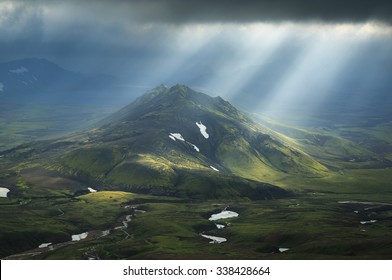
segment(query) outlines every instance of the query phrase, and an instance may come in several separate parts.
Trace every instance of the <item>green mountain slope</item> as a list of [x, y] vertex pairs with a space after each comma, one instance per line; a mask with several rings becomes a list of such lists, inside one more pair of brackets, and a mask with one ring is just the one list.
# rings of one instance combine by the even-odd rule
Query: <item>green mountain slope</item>
[[[159, 187], [169, 193], [200, 192], [201, 185], [212, 187], [218, 185], [215, 178], [226, 187], [233, 178], [242, 178], [232, 181], [239, 185], [246, 180], [246, 184], [267, 181], [273, 177], [283, 173], [311, 177], [320, 177], [328, 172], [327, 168], [302, 151], [281, 141], [268, 134], [268, 129], [257, 124], [220, 97], [212, 98], [180, 84], [171, 88], [160, 86], [147, 93], [129, 105], [100, 123], [101, 127], [88, 133], [86, 144], [60, 157], [62, 171], [81, 178], [105, 185], [112, 185], [126, 187], [132, 189], [153, 189], [160, 193]], [[199, 127], [205, 127], [205, 133]]]
[[322, 177], [328, 173], [328, 169], [313, 158], [290, 143], [290, 138], [284, 139], [269, 129], [256, 123], [220, 97], [213, 98], [182, 85], [177, 85], [172, 87], [160, 86], [148, 92], [129, 105], [99, 123], [96, 129], [57, 141], [38, 142], [11, 150], [5, 156], [15, 162], [28, 158], [29, 165], [39, 166], [40, 168], [57, 172], [59, 177], [70, 178], [86, 185], [94, 185], [97, 189], [121, 190], [160, 195], [170, 195], [195, 198], [242, 197], [257, 199], [280, 197], [285, 191], [267, 183], [272, 183], [281, 176]]

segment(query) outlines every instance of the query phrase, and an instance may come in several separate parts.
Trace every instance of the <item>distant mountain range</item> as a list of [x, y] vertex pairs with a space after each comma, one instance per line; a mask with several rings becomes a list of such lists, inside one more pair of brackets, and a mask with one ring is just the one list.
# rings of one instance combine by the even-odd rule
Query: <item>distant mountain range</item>
[[0, 74], [3, 92], [29, 93], [33, 90], [40, 90], [45, 92], [62, 90], [100, 90], [115, 82], [115, 77], [108, 75], [101, 75], [90, 77], [88, 77], [80, 73], [64, 69], [58, 65], [45, 59], [31, 58], [17, 60], [3, 63], [0, 63]]
[[83, 102], [87, 100], [94, 101], [91, 97], [107, 99], [111, 96], [120, 92], [119, 85], [119, 81], [116, 77], [104, 74], [93, 76], [87, 76], [80, 73], [64, 69], [58, 65], [45, 59], [33, 58], [26, 58], [8, 62], [0, 63], [0, 98], [15, 101], [21, 102], [29, 100], [40, 100], [51, 101], [60, 103], [65, 101], [70, 102]]

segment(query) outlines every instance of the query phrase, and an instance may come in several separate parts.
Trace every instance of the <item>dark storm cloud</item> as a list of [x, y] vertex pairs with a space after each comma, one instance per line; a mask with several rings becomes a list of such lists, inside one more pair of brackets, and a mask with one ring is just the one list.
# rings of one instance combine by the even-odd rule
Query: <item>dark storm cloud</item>
[[[371, 20], [377, 20], [392, 23], [392, 1], [388, 0], [215, 0], [211, 1], [189, 0], [135, 0], [127, 1], [123, 0], [111, 1], [102, 1], [95, 1], [95, 6], [99, 9], [104, 9], [107, 14], [118, 15], [118, 14], [129, 15], [141, 21], [157, 21], [174, 23], [195, 22], [243, 22], [266, 21], [301, 21], [316, 20], [332, 22], [357, 22]], [[82, 1], [86, 5], [91, 5], [92, 1]], [[80, 3], [81, 1], [76, 1], [73, 3]]]
[[[131, 64], [137, 69], [159, 56], [164, 58], [169, 54], [176, 53], [183, 42], [178, 41], [179, 36], [190, 23], [215, 23], [224, 25], [239, 23], [295, 21], [357, 22], [361, 23], [370, 19], [391, 23], [391, 4], [387, 1], [357, 1], [352, 0], [342, 1], [332, 0], [328, 1], [310, 0], [263, 0], [259, 1], [241, 0], [215, 0], [207, 1], [185, 0], [107, 0], [71, 0], [67, 1], [51, 0], [24, 0], [4, 1], [0, 0], [0, 61], [29, 57], [44, 57], [67, 67], [82, 71], [93, 72], [103, 68], [105, 72], [115, 73]], [[219, 38], [223, 40], [237, 35], [226, 28], [226, 33], [220, 33]], [[193, 37], [194, 33], [190, 31], [182, 40], [186, 40]], [[214, 43], [211, 48], [220, 44]]]
[[[132, 63], [142, 63], [143, 57], [152, 57], [157, 51], [157, 45], [162, 46], [170, 37], [163, 27], [147, 28], [143, 22], [136, 22], [135, 17], [129, 17], [128, 11], [130, 7], [128, 2], [123, 4], [127, 6], [121, 10], [121, 2], [99, 1], [4, 1], [0, 1], [0, 61], [5, 61], [27, 57], [43, 57], [75, 70], [91, 72], [91, 69], [104, 69], [108, 72], [118, 70], [119, 64]], [[109, 69], [113, 65], [113, 69]]]
[[39, 5], [73, 5], [79, 9], [85, 9], [86, 14], [90, 13], [97, 16], [96, 21], [102, 15], [124, 20], [137, 20], [141, 22], [159, 22], [176, 23], [199, 22], [244, 22], [267, 21], [301, 21], [316, 20], [332, 22], [357, 22], [371, 20], [377, 20], [392, 23], [392, 1], [388, 0], [110, 0], [80, 0], [60, 1], [54, 0], [50, 1], [40, 0], [35, 1], [15, 0], [16, 3], [23, 3], [30, 6]]
[[390, 22], [392, 19], [392, 2], [387, 0], [382, 1], [378, 0], [283, 0], [247, 0], [235, 1], [226, 0], [204, 1], [194, 1], [169, 0], [162, 2], [166, 2], [167, 20], [184, 21], [190, 20], [201, 21], [257, 21], [280, 20], [292, 20], [296, 21], [309, 20], [336, 21], [365, 21], [369, 19], [376, 19]]

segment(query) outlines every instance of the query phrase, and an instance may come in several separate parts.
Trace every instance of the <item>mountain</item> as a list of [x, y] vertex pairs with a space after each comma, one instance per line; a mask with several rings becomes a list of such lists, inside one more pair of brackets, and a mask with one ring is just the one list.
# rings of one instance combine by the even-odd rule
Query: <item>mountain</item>
[[79, 101], [84, 99], [87, 92], [94, 92], [97, 97], [104, 91], [112, 89], [116, 86], [116, 78], [108, 75], [100, 75], [88, 77], [78, 72], [67, 70], [56, 64], [45, 59], [33, 58], [26, 58], [7, 62], [0, 63], [0, 98], [5, 98], [12, 100], [19, 99], [18, 101], [35, 99], [34, 100], [40, 99], [51, 100], [59, 102], [65, 100], [77, 97]]
[[46, 170], [55, 170], [63, 178], [71, 178], [86, 185], [93, 185], [100, 190], [123, 190], [142, 193], [200, 198], [243, 197], [254, 199], [262, 199], [282, 196], [286, 192], [275, 186], [265, 183], [281, 176], [322, 177], [328, 173], [328, 169], [304, 152], [288, 144], [282, 136], [256, 123], [220, 97], [213, 98], [182, 85], [177, 85], [172, 87], [160, 86], [148, 92], [124, 108], [100, 122], [94, 130], [61, 139], [23, 145], [5, 153], [4, 156], [14, 162], [27, 159], [40, 168], [28, 169], [31, 177], [41, 176], [45, 179]]
[[[239, 111], [228, 102], [219, 97], [213, 98], [182, 85], [177, 85], [170, 88], [161, 86], [147, 93], [128, 106], [103, 121], [106, 125], [101, 131], [102, 135], [109, 138], [114, 135], [121, 135], [125, 130], [142, 131], [141, 137], [134, 137], [132, 141], [136, 147], [144, 152], [162, 153], [160, 151], [182, 151], [186, 148], [191, 157], [190, 161], [195, 161], [195, 154], [198, 163], [204, 166], [216, 165], [216, 167], [246, 178], [260, 180], [265, 176], [278, 172], [297, 174], [307, 177], [317, 177], [325, 175], [327, 169], [305, 153], [286, 144], [276, 133], [256, 123]], [[171, 134], [181, 134], [185, 141], [171, 139]], [[165, 156], [170, 160], [166, 152]]]
[[28, 58], [2, 63], [0, 65], [0, 75], [1, 91], [6, 94], [32, 94], [33, 91], [63, 91], [72, 89], [82, 82], [86, 78], [81, 74], [66, 70], [55, 64], [47, 60], [34, 58]]
[[74, 71], [67, 70], [56, 64], [44, 59], [29, 58], [0, 63], [0, 151], [8, 149], [22, 143], [38, 139], [58, 137], [67, 133], [85, 129], [103, 117], [116, 111], [124, 105], [121, 100], [130, 98], [119, 78], [103, 74], [92, 76], [87, 76]]

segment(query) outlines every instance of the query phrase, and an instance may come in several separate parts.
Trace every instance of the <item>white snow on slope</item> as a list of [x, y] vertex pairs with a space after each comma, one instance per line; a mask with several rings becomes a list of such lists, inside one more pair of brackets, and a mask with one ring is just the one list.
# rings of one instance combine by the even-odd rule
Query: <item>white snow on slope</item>
[[200, 149], [195, 145], [191, 143], [190, 143], [194, 148], [197, 152], [200, 152]]
[[72, 236], [72, 241], [79, 241], [86, 238], [88, 236], [88, 232], [84, 232], [84, 233], [73, 235]]
[[209, 221], [214, 221], [222, 219], [234, 218], [239, 216], [239, 214], [233, 211], [232, 211], [225, 210], [221, 212], [216, 214], [212, 214], [210, 218], [209, 217]]
[[207, 127], [204, 125], [203, 125], [201, 121], [200, 122], [196, 122], [196, 124], [199, 128], [201, 133], [204, 137], [204, 138], [208, 139], [209, 138], [209, 134], [206, 131]]
[[42, 244], [37, 247], [40, 248], [46, 248], [51, 245], [53, 244], [51, 243], [42, 243]]
[[220, 171], [216, 168], [212, 166], [210, 166], [210, 168], [217, 172], [218, 172]]
[[289, 250], [289, 248], [279, 248], [279, 252], [284, 252]]
[[[174, 140], [175, 139], [171, 138], [174, 137], [176, 139], [181, 141], [185, 141], [185, 140], [181, 134], [179, 133], [170, 133], [169, 137]], [[170, 137], [171, 135], [172, 137]]]
[[0, 82], [0, 91], [4, 91], [4, 84]]
[[[169, 136], [173, 141], [179, 140], [181, 141], [185, 141], [185, 140], [181, 134], [179, 133], [170, 133]], [[192, 145], [194, 149], [198, 152], [200, 152], [200, 149], [195, 145], [191, 143], [186, 141], [188, 144]]]
[[90, 187], [88, 187], [88, 191], [89, 189], [90, 193], [96, 192], [98, 191]]
[[372, 220], [368, 221], [360, 221], [360, 224], [368, 224], [377, 222], [377, 220]]
[[8, 188], [0, 187], [0, 197], [2, 197], [6, 198], [8, 193], [10, 190]]
[[15, 74], [22, 74], [28, 72], [29, 72], [28, 69], [22, 66], [16, 69], [10, 70], [8, 71]]
[[225, 238], [213, 236], [209, 235], [201, 234], [202, 237], [212, 240], [213, 241], [208, 242], [212, 244], [217, 244], [222, 243], [227, 241], [227, 239]]

